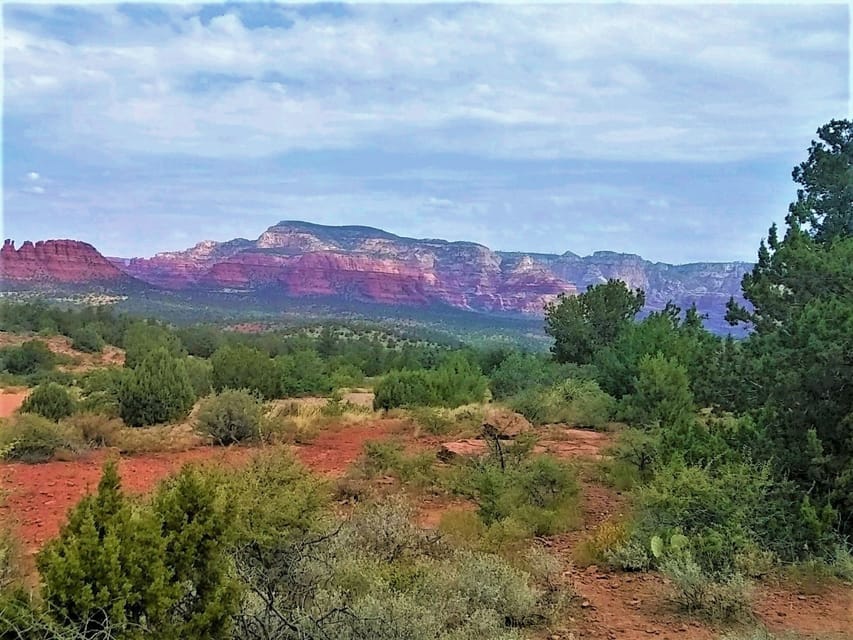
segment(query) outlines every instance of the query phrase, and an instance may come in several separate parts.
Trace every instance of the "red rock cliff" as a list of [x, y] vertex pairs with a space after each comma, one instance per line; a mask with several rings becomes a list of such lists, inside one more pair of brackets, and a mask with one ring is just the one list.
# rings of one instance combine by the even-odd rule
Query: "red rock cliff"
[[0, 280], [18, 283], [81, 283], [119, 281], [128, 280], [128, 276], [103, 256], [92, 246], [83, 242], [71, 240], [55, 240], [41, 241], [34, 244], [29, 241], [24, 242], [19, 249], [15, 248], [13, 241], [7, 239], [0, 251]]

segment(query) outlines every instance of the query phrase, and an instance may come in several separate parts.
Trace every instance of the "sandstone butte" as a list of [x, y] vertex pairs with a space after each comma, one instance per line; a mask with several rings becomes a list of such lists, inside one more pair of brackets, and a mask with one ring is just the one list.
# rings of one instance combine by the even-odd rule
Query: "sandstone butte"
[[24, 282], [69, 283], [80, 284], [128, 281], [128, 276], [101, 254], [90, 244], [73, 240], [50, 240], [33, 243], [29, 241], [24, 242], [19, 249], [15, 248], [13, 241], [7, 239], [0, 251], [0, 280], [7, 282]]

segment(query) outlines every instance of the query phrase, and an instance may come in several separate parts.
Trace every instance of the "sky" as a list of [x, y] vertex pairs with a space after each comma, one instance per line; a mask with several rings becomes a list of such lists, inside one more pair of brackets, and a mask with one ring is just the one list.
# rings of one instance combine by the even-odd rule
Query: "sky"
[[589, 254], [598, 250], [627, 252], [664, 262], [752, 260], [771, 222], [782, 220], [796, 192], [790, 170], [805, 158], [816, 129], [830, 119], [847, 117], [850, 106], [850, 22], [847, 4], [803, 5], [499, 4], [259, 4], [3, 5], [3, 235], [17, 241], [72, 237], [92, 243], [105, 255], [129, 257], [183, 249], [205, 239], [254, 238], [278, 220], [369, 225], [407, 236], [475, 241], [497, 250]]

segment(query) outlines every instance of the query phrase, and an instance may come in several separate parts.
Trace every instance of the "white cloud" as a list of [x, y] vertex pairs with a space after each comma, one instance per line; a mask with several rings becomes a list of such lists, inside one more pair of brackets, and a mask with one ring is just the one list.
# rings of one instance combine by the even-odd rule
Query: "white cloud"
[[[353, 148], [370, 145], [403, 150], [449, 151], [496, 157], [709, 160], [739, 159], [788, 149], [845, 106], [846, 75], [837, 63], [846, 55], [844, 34], [825, 19], [841, 9], [811, 7], [529, 6], [378, 7], [351, 6], [349, 18], [303, 17], [295, 7], [278, 9], [294, 22], [291, 28], [248, 29], [237, 8], [204, 24], [197, 15], [174, 10], [170, 24], [134, 21], [114, 7], [91, 7], [90, 13], [102, 18], [102, 29], [68, 42], [6, 15], [6, 112], [41, 123], [27, 135], [43, 148], [108, 150], [117, 153], [183, 153], [204, 157], [260, 157], [301, 149]], [[216, 89], [202, 89], [206, 77]]]
[[40, 175], [38, 172], [33, 171], [29, 172], [28, 172], [26, 176], [28, 180], [32, 181], [36, 181], [40, 179]]

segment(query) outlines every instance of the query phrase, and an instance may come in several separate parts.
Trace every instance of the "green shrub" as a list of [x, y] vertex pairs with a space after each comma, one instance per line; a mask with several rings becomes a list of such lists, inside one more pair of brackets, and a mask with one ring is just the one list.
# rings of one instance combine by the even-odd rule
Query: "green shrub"
[[313, 476], [286, 450], [276, 449], [253, 456], [251, 462], [240, 470], [229, 474], [219, 480], [226, 495], [230, 497], [236, 510], [234, 524], [237, 545], [256, 544], [260, 548], [276, 549], [304, 535], [313, 535], [324, 529], [328, 521], [328, 511], [331, 493], [329, 485], [324, 481]]
[[232, 566], [227, 552], [234, 538], [234, 508], [229, 505], [230, 497], [220, 491], [215, 478], [185, 466], [179, 474], [161, 485], [153, 502], [153, 511], [160, 524], [161, 534], [165, 541], [164, 561], [168, 571], [170, 589], [168, 595], [171, 604], [158, 629], [158, 637], [194, 640], [224, 640], [231, 637], [231, 623], [239, 605], [239, 587], [232, 574]]
[[91, 323], [80, 327], [72, 331], [69, 336], [71, 340], [71, 346], [76, 350], [89, 353], [100, 353], [103, 349], [105, 345], [105, 341], [95, 327]]
[[72, 512], [59, 537], [50, 542], [38, 555], [37, 562], [44, 583], [43, 596], [51, 615], [58, 617], [57, 622], [73, 625], [79, 629], [88, 628], [95, 633], [111, 627], [129, 631], [135, 627], [144, 628], [161, 619], [168, 606], [168, 572], [164, 562], [164, 541], [159, 533], [159, 526], [152, 513], [134, 509], [121, 492], [115, 464], [110, 462], [105, 469], [96, 494], [84, 498]]
[[347, 363], [343, 363], [333, 367], [329, 377], [330, 383], [333, 389], [344, 389], [358, 387], [364, 383], [364, 373], [357, 366]]
[[236, 613], [237, 597], [226, 554], [230, 543], [231, 512], [224, 507], [224, 498], [213, 483], [188, 468], [159, 489], [153, 505], [135, 505], [122, 494], [115, 462], [107, 463], [96, 493], [86, 497], [74, 508], [60, 534], [37, 555], [37, 563], [43, 582], [42, 596], [46, 615], [69, 632], [70, 637], [177, 638], [200, 640], [229, 638], [231, 616]]
[[258, 393], [265, 399], [272, 399], [281, 396], [281, 379], [282, 374], [275, 361], [262, 351], [243, 345], [227, 345], [219, 348], [211, 357], [213, 389], [218, 392], [227, 389], [247, 389]]
[[636, 484], [649, 480], [652, 476], [655, 463], [659, 461], [660, 449], [660, 441], [656, 434], [637, 429], [626, 429], [619, 433], [617, 440], [610, 453], [612, 457], [611, 476], [616, 482], [617, 489], [630, 489]]
[[758, 468], [748, 465], [727, 465], [719, 469], [701, 468], [674, 464], [664, 468], [647, 484], [637, 490], [632, 537], [648, 547], [653, 538], [669, 539], [673, 534], [682, 533], [690, 539], [692, 555], [703, 571], [713, 574], [731, 572], [738, 553], [754, 544], [754, 531], [762, 521], [769, 488], [772, 481], [767, 468]]
[[338, 544], [362, 551], [388, 563], [443, 551], [438, 536], [422, 529], [414, 523], [415, 512], [407, 501], [399, 496], [391, 496], [356, 509], [352, 518], [343, 529]]
[[81, 380], [82, 398], [78, 407], [81, 411], [106, 415], [112, 417], [118, 417], [120, 412], [119, 401], [121, 387], [127, 377], [133, 375], [131, 370], [120, 367], [97, 368], [86, 374]]
[[165, 348], [158, 348], [146, 356], [138, 366], [124, 377], [119, 392], [119, 408], [122, 419], [129, 425], [134, 427], [158, 424], [182, 419], [188, 414], [195, 401], [195, 394], [183, 362], [171, 356]]
[[511, 519], [521, 522], [535, 535], [548, 535], [564, 531], [577, 523], [579, 487], [575, 470], [566, 463], [548, 456], [537, 456], [504, 465], [494, 456], [473, 463], [461, 480], [459, 490], [477, 503], [479, 516], [487, 526]]
[[522, 626], [530, 624], [536, 611], [537, 595], [536, 591], [530, 588], [528, 575], [510, 566], [507, 562], [492, 554], [463, 551], [455, 553], [451, 560], [445, 563], [436, 586], [436, 593], [442, 593], [461, 598], [466, 605], [467, 615], [474, 615], [477, 611], [490, 610], [500, 613], [511, 625]]
[[376, 386], [373, 406], [376, 410], [403, 407], [429, 406], [438, 404], [440, 399], [433, 383], [433, 378], [427, 371], [419, 370], [417, 371], [393, 371], [384, 376]]
[[681, 551], [665, 558], [660, 565], [661, 572], [669, 579], [673, 591], [672, 598], [674, 602], [687, 612], [701, 615], [712, 620], [727, 621], [746, 618], [751, 610], [751, 584], [741, 574], [733, 573], [723, 578], [714, 579], [707, 574], [692, 557], [689, 551]]
[[769, 467], [742, 463], [726, 463], [715, 466], [694, 467], [675, 461], [660, 469], [653, 479], [637, 490], [632, 528], [632, 538], [647, 546], [655, 536], [666, 539], [677, 533], [686, 535], [690, 541], [690, 552], [702, 570], [712, 576], [724, 575], [748, 567], [756, 549], [771, 553], [787, 563], [805, 557], [827, 557], [835, 548], [838, 539], [832, 533], [833, 512], [825, 506], [819, 507], [799, 495], [791, 484], [774, 478]]
[[509, 354], [490, 374], [490, 388], [495, 399], [505, 399], [519, 394], [528, 389], [549, 384], [555, 382], [561, 368], [554, 363], [532, 354], [516, 353]]
[[66, 425], [62, 425], [35, 414], [23, 413], [5, 422], [0, 429], [0, 458], [31, 463], [48, 461], [60, 450], [75, 452], [81, 448], [81, 439], [78, 433]]
[[[413, 523], [413, 509], [398, 496], [358, 507], [351, 518], [337, 526], [324, 521], [310, 505], [317, 505], [298, 496], [313, 495], [297, 476], [290, 479], [290, 497], [283, 503], [292, 514], [291, 523], [279, 522], [274, 535], [236, 557], [239, 575], [244, 576], [248, 596], [237, 619], [236, 638], [288, 637], [288, 633], [352, 640], [367, 638], [386, 640], [470, 640], [481, 638], [522, 640], [514, 628], [543, 620], [543, 604], [530, 576], [491, 554], [451, 550], [434, 532], [422, 530]], [[443, 595], [441, 607], [434, 604], [437, 592]]]
[[461, 355], [455, 355], [443, 363], [439, 368], [433, 370], [393, 371], [382, 378], [375, 388], [374, 409], [389, 409], [399, 407], [438, 406], [453, 408], [472, 403], [481, 402], [484, 398], [488, 387], [487, 380], [475, 365]]
[[213, 369], [211, 363], [207, 360], [190, 356], [184, 359], [184, 365], [196, 398], [202, 398], [209, 395], [213, 390]]
[[627, 419], [634, 424], [645, 426], [658, 424], [664, 427], [677, 426], [693, 419], [694, 411], [693, 398], [686, 368], [674, 359], [668, 359], [659, 354], [655, 356], [644, 356], [639, 363], [639, 372], [634, 384], [634, 392], [622, 399], [622, 409]]
[[279, 383], [279, 396], [284, 397], [295, 397], [309, 395], [325, 395], [331, 392], [334, 386], [326, 371], [326, 366], [315, 350], [311, 349], [301, 349], [291, 354], [278, 356], [274, 360]]
[[410, 415], [418, 425], [422, 427], [429, 433], [435, 435], [447, 435], [452, 431], [455, 425], [455, 421], [448, 413], [437, 408], [429, 407], [418, 407], [411, 410]]
[[21, 407], [21, 411], [40, 415], [54, 421], [57, 421], [72, 414], [75, 408], [75, 403], [67, 388], [56, 383], [48, 383], [37, 386], [27, 397]]
[[37, 340], [30, 340], [16, 347], [7, 347], [0, 349], [0, 368], [12, 374], [21, 375], [30, 375], [42, 370], [50, 370], [56, 362], [56, 357], [44, 342]]
[[364, 446], [364, 455], [361, 461], [362, 470], [369, 477], [374, 477], [382, 475], [392, 475], [397, 477], [401, 482], [415, 486], [424, 487], [434, 485], [438, 479], [434, 465], [436, 461], [435, 455], [427, 452], [411, 454], [407, 454], [402, 444], [391, 441], [367, 441]]
[[488, 380], [482, 373], [478, 366], [472, 362], [462, 354], [458, 353], [450, 356], [432, 373], [436, 390], [442, 406], [449, 408], [455, 408], [463, 405], [481, 402], [485, 399], [488, 388]]
[[648, 550], [638, 540], [629, 540], [611, 549], [607, 549], [603, 551], [604, 559], [611, 565], [626, 571], [646, 571], [650, 566], [651, 562]]
[[225, 390], [217, 395], [204, 400], [200, 408], [197, 419], [197, 429], [210, 436], [219, 444], [224, 445], [247, 441], [255, 441], [259, 438], [264, 412], [263, 403], [249, 391], [241, 390]]
[[186, 355], [183, 351], [181, 343], [177, 336], [165, 327], [143, 321], [134, 321], [126, 330], [122, 339], [122, 345], [125, 350], [125, 366], [129, 368], [136, 368], [153, 352], [160, 349], [165, 350], [172, 358], [180, 358]]
[[546, 388], [529, 389], [510, 399], [509, 404], [513, 410], [523, 415], [535, 425], [565, 423], [578, 426], [601, 427], [612, 419], [615, 407], [615, 401], [600, 389], [596, 381], [581, 379], [569, 379]]

